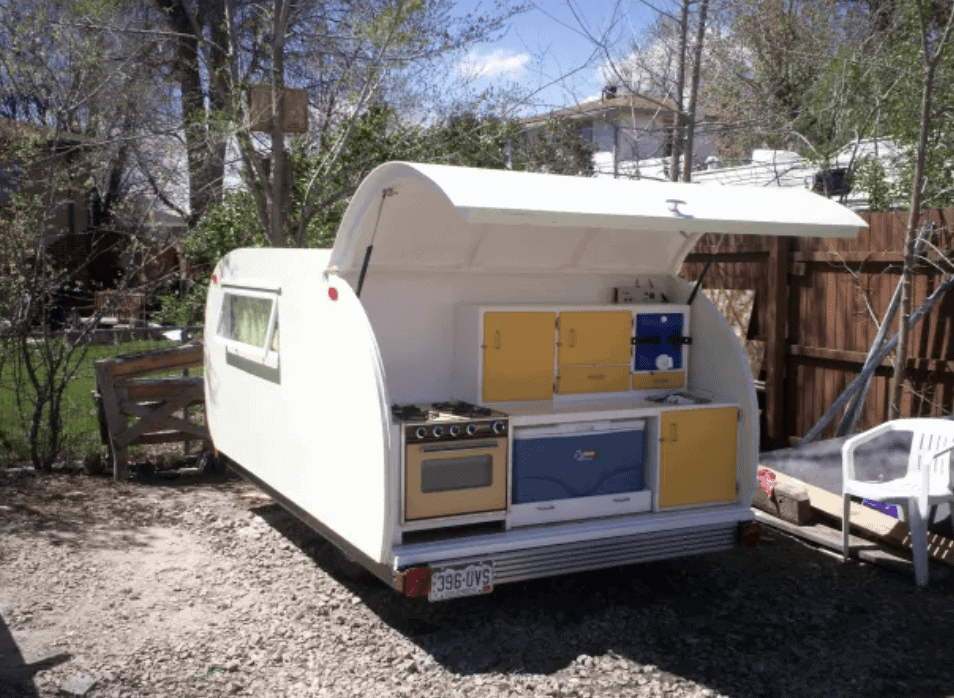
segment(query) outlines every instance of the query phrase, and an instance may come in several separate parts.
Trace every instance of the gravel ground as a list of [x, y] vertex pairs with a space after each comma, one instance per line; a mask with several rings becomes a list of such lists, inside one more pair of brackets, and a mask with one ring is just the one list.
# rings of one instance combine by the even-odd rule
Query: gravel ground
[[502, 586], [489, 596], [435, 604], [407, 602], [376, 582], [351, 582], [338, 571], [332, 549], [252, 487], [236, 479], [183, 475], [117, 484], [105, 478], [63, 475], [48, 477], [0, 473], [0, 696], [375, 696], [735, 696], [954, 696], [954, 596], [947, 580], [918, 591], [910, 578], [856, 562], [847, 563], [772, 531], [759, 548]]

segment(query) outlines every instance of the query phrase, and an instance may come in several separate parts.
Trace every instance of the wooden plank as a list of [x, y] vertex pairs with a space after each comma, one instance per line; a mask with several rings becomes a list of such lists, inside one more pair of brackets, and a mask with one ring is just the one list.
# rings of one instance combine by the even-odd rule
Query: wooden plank
[[863, 265], [875, 265], [900, 264], [903, 260], [903, 256], [900, 251], [883, 250], [879, 251], [872, 250], [850, 251], [830, 251], [810, 251], [793, 253], [791, 260], [795, 263], [835, 265], [844, 264], [852, 266]]
[[187, 433], [171, 430], [155, 432], [144, 434], [138, 437], [135, 443], [136, 445], [174, 442], [178, 442], [186, 440], [195, 441], [204, 441], [211, 444], [209, 432], [200, 433], [196, 432], [192, 433]]
[[767, 271], [768, 289], [766, 309], [766, 325], [764, 331], [766, 341], [764, 365], [766, 372], [766, 436], [769, 444], [780, 444], [784, 438], [785, 384], [784, 378], [788, 312], [788, 300], [789, 237], [779, 237], [772, 241]]
[[[746, 251], [742, 250], [734, 251], [727, 251], [723, 249], [716, 254], [713, 263], [713, 267], [717, 264], [742, 263], [749, 263], [764, 264], [769, 257], [769, 253], [763, 250], [753, 251]], [[697, 246], [694, 251], [686, 256], [685, 263], [699, 263], [703, 264], [711, 257], [711, 252], [701, 251]]]
[[125, 397], [130, 400], [140, 402], [146, 400], [153, 400], [160, 399], [169, 395], [174, 395], [187, 390], [194, 391], [199, 395], [204, 395], [202, 378], [189, 378], [187, 382], [180, 378], [171, 378], [168, 383], [159, 381], [164, 379], [145, 381], [138, 379], [134, 381], [127, 381], [120, 384], [125, 391]]
[[[840, 331], [844, 324], [844, 318], [841, 311], [845, 306], [841, 304], [842, 299], [839, 293], [838, 275], [829, 271], [825, 275], [825, 303], [823, 307], [826, 320], [825, 346], [845, 347]], [[837, 371], [827, 366], [823, 371], [823, 404], [827, 406], [832, 404], [837, 396], [836, 393]]]
[[[822, 523], [799, 526], [775, 517], [762, 511], [753, 510], [757, 522], [820, 547], [840, 553], [842, 549], [842, 536], [840, 532]], [[854, 535], [849, 538], [851, 549], [862, 560], [902, 574], [913, 575], [913, 563], [890, 549]]]
[[92, 395], [96, 409], [98, 423], [102, 445], [109, 447], [109, 433], [103, 401], [101, 395], [97, 390], [93, 390]]
[[117, 444], [114, 436], [126, 423], [119, 410], [117, 397], [110, 370], [111, 366], [104, 362], [96, 361], [95, 366], [98, 390], [102, 398], [109, 434], [109, 447], [113, 462], [114, 480], [120, 480], [125, 479], [128, 473], [128, 452], [125, 447]]
[[103, 362], [109, 364], [112, 375], [117, 378], [152, 373], [157, 371], [178, 369], [203, 364], [203, 346], [199, 343], [171, 349], [166, 349], [100, 360], [96, 363]]
[[[859, 352], [815, 346], [807, 346], [799, 344], [793, 344], [788, 347], [788, 354], [793, 356], [855, 364], [863, 364], [867, 355], [865, 352]], [[908, 364], [908, 371], [917, 370], [921, 371], [945, 373], [954, 370], [954, 359], [950, 360], [913, 357], [909, 357]], [[890, 358], [885, 358], [878, 370], [878, 375], [884, 375], [882, 369], [890, 370], [893, 365]]]
[[[207, 431], [203, 426], [195, 424], [183, 418], [175, 416], [168, 416], [161, 421], [161, 423], [150, 422], [151, 426], [141, 435], [160, 432], [164, 430], [175, 429], [204, 439], [207, 435]], [[145, 418], [151, 417], [155, 410], [143, 409], [141, 416]], [[133, 441], [129, 442], [127, 445], [139, 442], [139, 436]]]
[[126, 446], [132, 443], [141, 435], [149, 431], [160, 423], [170, 421], [173, 412], [183, 407], [192, 397], [187, 395], [181, 395], [171, 399], [162, 406], [127, 429], [113, 436], [113, 440], [117, 445]]
[[[877, 537], [893, 545], [904, 548], [910, 548], [911, 540], [907, 524], [894, 518], [853, 501], [850, 508], [851, 528]], [[785, 484], [808, 494], [813, 509], [841, 521], [843, 508], [842, 496], [804, 482], [764, 466], [759, 466], [760, 471], [764, 469], [773, 474], [777, 483]], [[954, 540], [928, 532], [928, 550], [931, 557], [954, 567]]]
[[[147, 402], [129, 400], [120, 403], [120, 409], [123, 415], [141, 417], [145, 417], [161, 407], [168, 400], [166, 399]], [[200, 405], [204, 403], [204, 398], [201, 393], [193, 397], [188, 406]], [[171, 399], [171, 396], [166, 397]]]

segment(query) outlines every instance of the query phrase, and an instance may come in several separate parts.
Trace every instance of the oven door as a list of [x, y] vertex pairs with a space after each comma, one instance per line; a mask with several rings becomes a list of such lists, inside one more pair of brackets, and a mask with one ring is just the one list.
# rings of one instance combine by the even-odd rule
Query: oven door
[[406, 474], [405, 521], [500, 510], [506, 509], [506, 474], [507, 440], [490, 438], [461, 442], [443, 442], [408, 445], [406, 449]]

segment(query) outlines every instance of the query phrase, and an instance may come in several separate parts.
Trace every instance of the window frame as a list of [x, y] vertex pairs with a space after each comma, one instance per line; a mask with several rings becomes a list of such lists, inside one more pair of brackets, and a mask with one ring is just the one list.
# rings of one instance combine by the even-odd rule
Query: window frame
[[[278, 325], [278, 308], [281, 292], [279, 288], [259, 288], [240, 285], [222, 284], [223, 296], [218, 326], [216, 330], [216, 336], [225, 346], [227, 352], [255, 362], [270, 368], [278, 368], [280, 352], [280, 345], [276, 348], [272, 347]], [[253, 298], [267, 300], [271, 302], [264, 344], [261, 346], [248, 343], [225, 334], [223, 328], [230, 296], [241, 298]]]

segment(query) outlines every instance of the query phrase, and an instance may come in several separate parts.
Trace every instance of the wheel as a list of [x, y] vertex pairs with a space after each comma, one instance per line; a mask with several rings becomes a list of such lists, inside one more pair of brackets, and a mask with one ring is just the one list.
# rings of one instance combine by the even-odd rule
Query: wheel
[[226, 471], [226, 463], [227, 457], [220, 453], [208, 452], [203, 455], [201, 459], [201, 469], [204, 475], [220, 477], [224, 475]]

